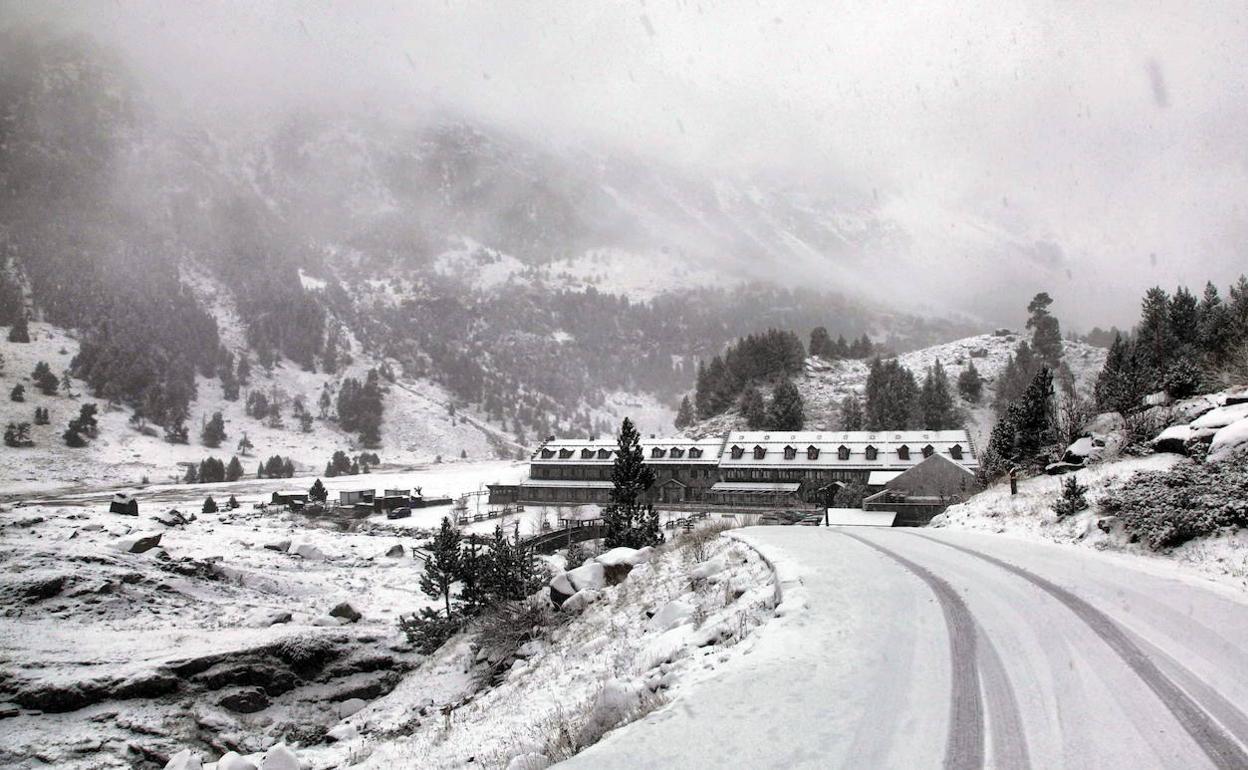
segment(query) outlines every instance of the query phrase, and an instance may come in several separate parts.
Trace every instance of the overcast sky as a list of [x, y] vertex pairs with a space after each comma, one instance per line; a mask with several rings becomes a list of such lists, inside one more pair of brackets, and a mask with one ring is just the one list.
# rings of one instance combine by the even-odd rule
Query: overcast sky
[[[1248, 266], [1248, 4], [1241, 2], [1025, 2], [965, 0], [840, 2], [595, 2], [591, 0], [498, 2], [108, 2], [44, 2], [9, 4], [4, 15], [52, 19], [122, 45], [158, 92], [195, 110], [247, 115], [301, 100], [384, 104], [398, 113], [447, 108], [513, 127], [553, 142], [602, 143], [671, 162], [767, 176], [825, 189], [873, 190], [907, 226], [938, 230], [960, 219], [1003, 228], [1022, 241], [1053, 243], [1054, 272], [1037, 280], [1058, 298], [1058, 311], [1078, 326], [1131, 322], [1139, 295], [1150, 284], [1228, 282]], [[955, 266], [959, 240], [932, 239], [931, 262]]]

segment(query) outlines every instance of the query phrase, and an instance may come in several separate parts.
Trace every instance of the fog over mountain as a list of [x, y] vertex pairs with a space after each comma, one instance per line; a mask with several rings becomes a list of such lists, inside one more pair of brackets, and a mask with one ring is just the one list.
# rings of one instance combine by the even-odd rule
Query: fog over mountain
[[[137, 126], [195, 127], [222, 144], [242, 143], [309, 119], [361, 126], [368, 136], [385, 128], [457, 122], [515, 142], [522, 154], [550, 154], [533, 173], [558, 187], [572, 168], [588, 206], [575, 214], [596, 226], [580, 246], [668, 245], [670, 258], [709, 264], [735, 275], [842, 290], [924, 312], [958, 311], [990, 322], [1018, 322], [1027, 296], [1047, 289], [1070, 327], [1129, 323], [1147, 285], [1231, 280], [1242, 267], [1248, 230], [1248, 147], [1236, 137], [1248, 118], [1248, 11], [1233, 2], [1167, 6], [966, 3], [849, 5], [836, 3], [643, 3], [364, 3], [4, 3], [2, 17], [22, 34], [81, 33], [117, 55], [142, 95]], [[657, 190], [655, 209], [603, 225], [594, 198], [617, 191], [621, 170], [640, 189], [656, 189], [652, 175], [689, 184], [680, 194]], [[359, 149], [344, 144], [319, 147], [331, 166]]]

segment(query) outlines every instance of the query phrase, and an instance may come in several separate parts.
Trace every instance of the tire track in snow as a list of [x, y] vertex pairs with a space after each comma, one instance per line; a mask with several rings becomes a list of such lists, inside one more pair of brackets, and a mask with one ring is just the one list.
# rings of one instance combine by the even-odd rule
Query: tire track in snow
[[1206, 754], [1216, 767], [1226, 770], [1241, 770], [1248, 767], [1248, 752], [1211, 717], [1189, 694], [1163, 673], [1127, 632], [1107, 615], [1073, 593], [1030, 571], [979, 551], [920, 534], [914, 535], [984, 560], [1028, 581], [1050, 594], [1073, 612], [1107, 643], [1158, 697], [1185, 730]]
[[976, 624], [965, 603], [950, 584], [920, 565], [884, 547], [857, 535], [841, 531], [842, 534], [882, 553], [900, 564], [924, 581], [935, 594], [941, 606], [949, 632], [952, 675], [952, 687], [948, 733], [943, 767], [947, 770], [977, 770], [984, 766], [984, 709], [981, 695], [979, 672], [976, 659], [977, 635]]

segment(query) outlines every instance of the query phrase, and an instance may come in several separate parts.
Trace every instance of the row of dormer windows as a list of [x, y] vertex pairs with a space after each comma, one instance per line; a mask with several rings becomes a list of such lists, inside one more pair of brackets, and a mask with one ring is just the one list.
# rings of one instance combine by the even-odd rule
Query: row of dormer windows
[[[867, 461], [873, 461], [877, 459], [879, 454], [878, 448], [868, 445], [863, 452]], [[949, 456], [956, 460], [963, 460], [963, 448], [956, 444], [949, 448]], [[900, 460], [906, 461], [910, 459], [910, 449], [906, 444], [896, 448], [897, 455]], [[752, 450], [753, 459], [762, 460], [766, 458], [768, 451], [765, 447], [755, 446]], [[847, 461], [851, 458], [851, 449], [846, 446], [840, 446], [837, 451], [838, 460]], [[731, 459], [738, 460], [743, 458], [746, 450], [740, 446], [734, 445], [730, 450]], [[792, 446], [786, 446], [783, 450], [784, 460], [793, 460], [797, 457], [798, 449]], [[806, 456], [809, 461], [818, 459], [821, 449], [810, 445], [806, 450]], [[936, 451], [932, 445], [928, 444], [921, 449], [922, 457], [931, 457]]]

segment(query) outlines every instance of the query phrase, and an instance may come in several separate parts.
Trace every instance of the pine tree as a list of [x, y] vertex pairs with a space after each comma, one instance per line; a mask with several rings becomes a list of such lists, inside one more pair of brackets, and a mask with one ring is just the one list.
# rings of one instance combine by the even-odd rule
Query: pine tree
[[1233, 319], [1229, 310], [1222, 300], [1216, 286], [1210, 281], [1206, 286], [1198, 311], [1198, 332], [1199, 346], [1212, 366], [1219, 367], [1225, 363], [1230, 353], [1235, 335]]
[[677, 415], [675, 419], [674, 425], [678, 430], [682, 430], [694, 424], [696, 419], [690, 398], [687, 395], [682, 398]]
[[233, 510], [239, 508], [240, 504], [234, 495], [230, 495], [227, 504], [228, 509]]
[[209, 496], [205, 500], [202, 509], [202, 513], [214, 513], [218, 512], [218, 506], [213, 497]]
[[972, 361], [968, 362], [967, 368], [962, 371], [958, 379], [958, 390], [962, 397], [971, 404], [978, 404], [982, 396], [983, 384], [983, 379]]
[[958, 428], [962, 424], [949, 387], [948, 378], [942, 365], [938, 359], [933, 367], [929, 369], [925, 377], [920, 396], [920, 406], [924, 428], [928, 430], [946, 430]]
[[613, 487], [610, 494], [610, 502], [602, 514], [607, 528], [604, 544], [607, 548], [623, 546], [638, 548], [661, 543], [664, 537], [657, 525], [657, 515], [644, 497], [655, 481], [654, 470], [645, 464], [639, 436], [630, 419], [624, 418], [617, 439], [617, 452], [612, 473]]
[[1177, 353], [1185, 356], [1192, 355], [1199, 343], [1200, 331], [1200, 319], [1199, 304], [1195, 296], [1185, 287], [1179, 287], [1171, 298], [1168, 310], [1168, 320], [1170, 327], [1170, 336], [1179, 347]]
[[254, 448], [254, 446], [248, 437], [246, 432], [237, 444], [237, 450], [243, 457], [248, 456], [250, 450]]
[[452, 588], [459, 576], [461, 570], [460, 551], [460, 534], [448, 517], [443, 517], [440, 528], [429, 547], [429, 555], [421, 575], [419, 585], [422, 592], [431, 599], [441, 599], [444, 605], [447, 620], [452, 619], [452, 608], [451, 604]]
[[1145, 391], [1143, 379], [1133, 345], [1117, 335], [1107, 355], [1106, 360], [1095, 384], [1094, 393], [1097, 408], [1102, 411], [1114, 411], [1127, 415], [1136, 410]]
[[10, 392], [10, 400], [13, 402], [25, 402], [25, 387], [19, 383], [14, 386]]
[[867, 429], [876, 431], [912, 429], [918, 427], [922, 419], [919, 407], [919, 387], [912, 373], [895, 359], [884, 362], [877, 358], [872, 361], [867, 379], [865, 416]]
[[1057, 431], [1052, 374], [1048, 367], [1042, 367], [1021, 397], [1010, 404], [1004, 417], [997, 422], [992, 431], [984, 464], [985, 471], [990, 477], [1001, 474], [1011, 466], [1034, 467], [1045, 462], [1047, 453], [1057, 442]]
[[36, 365], [33, 371], [32, 378], [36, 386], [44, 395], [51, 396], [56, 395], [59, 385], [59, 380], [52, 372], [48, 364], [43, 361], [39, 361]]
[[458, 579], [460, 583], [459, 602], [459, 612], [466, 617], [475, 617], [491, 603], [488, 589], [486, 572], [489, 560], [488, 555], [483, 555], [476, 541], [469, 541], [467, 545], [461, 549]]
[[810, 337], [809, 352], [810, 356], [815, 357], [834, 358], [834, 352], [833, 345], [826, 327], [820, 326], [812, 330]]
[[30, 337], [27, 317], [24, 313], [19, 316], [10, 329], [7, 338], [10, 343], [30, 343]]
[[201, 441], [203, 445], [212, 448], [218, 448], [227, 437], [223, 417], [221, 412], [215, 412], [208, 422], [205, 425], [201, 431]]
[[309, 490], [308, 496], [310, 500], [322, 503], [326, 502], [328, 497], [328, 493], [320, 478], [317, 478]]
[[236, 456], [232, 456], [230, 461], [226, 469], [226, 480], [230, 482], [239, 480], [244, 474], [244, 470], [240, 462]]
[[1053, 504], [1053, 510], [1059, 519], [1072, 515], [1088, 508], [1088, 503], [1086, 499], [1087, 487], [1080, 484], [1075, 474], [1071, 474], [1065, 478], [1062, 484], [1061, 497]]
[[1148, 290], [1142, 305], [1141, 321], [1136, 333], [1134, 346], [1139, 356], [1142, 377], [1144, 385], [1148, 390], [1156, 390], [1164, 387], [1164, 376], [1176, 345], [1169, 317], [1169, 299], [1167, 293], [1158, 286]]
[[1046, 292], [1040, 292], [1032, 299], [1027, 308], [1029, 315], [1026, 328], [1033, 330], [1032, 345], [1037, 355], [1050, 367], [1055, 369], [1060, 363], [1063, 347], [1059, 322], [1047, 311], [1053, 300]]
[[795, 431], [802, 430], [804, 423], [804, 409], [803, 400], [795, 384], [790, 380], [786, 379], [776, 386], [773, 392], [771, 401], [767, 411], [767, 420], [772, 430], [783, 431]]
[[766, 403], [761, 393], [757, 387], [751, 386], [744, 390], [740, 399], [740, 410], [747, 427], [751, 430], [760, 430], [766, 428], [768, 420]]
[[864, 429], [865, 417], [860, 399], [856, 395], [851, 393], [844, 398], [841, 404], [841, 429], [847, 431], [859, 431]]
[[50, 423], [50, 416], [48, 408], [36, 407], [34, 417], [34, 425], [46, 425]]

